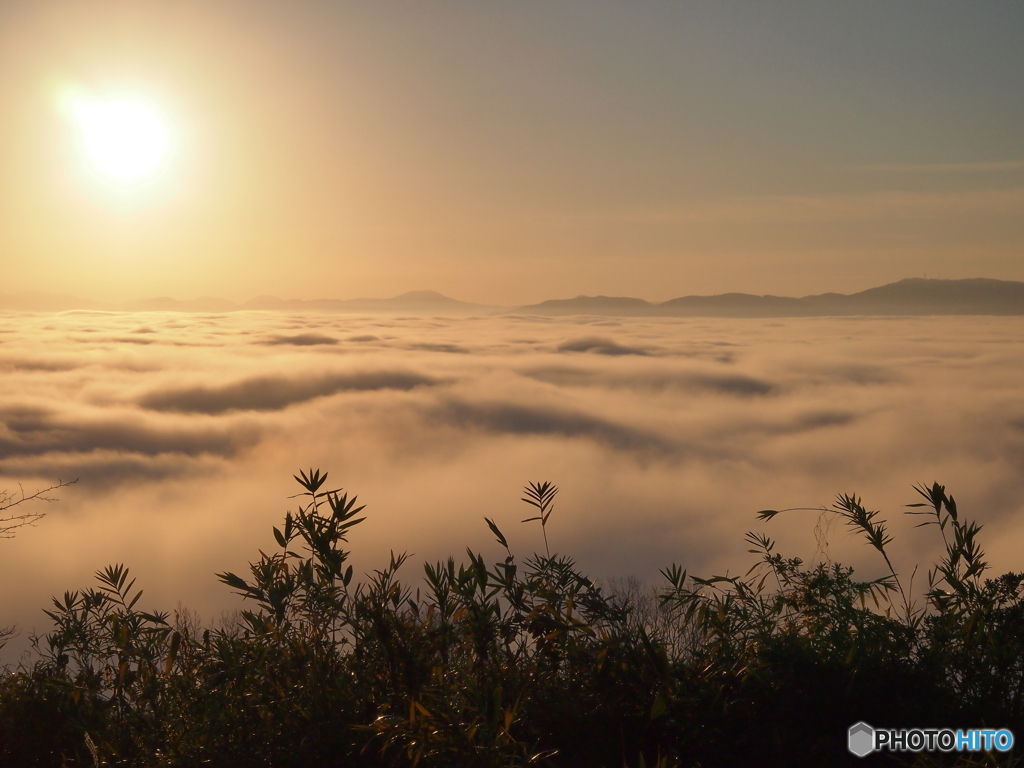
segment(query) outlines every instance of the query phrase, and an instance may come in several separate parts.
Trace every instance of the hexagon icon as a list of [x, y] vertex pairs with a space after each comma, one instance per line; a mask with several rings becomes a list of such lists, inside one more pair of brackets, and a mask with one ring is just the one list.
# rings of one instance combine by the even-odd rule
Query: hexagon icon
[[849, 728], [848, 733], [848, 748], [850, 752], [859, 757], [863, 757], [874, 751], [874, 729], [869, 725], [863, 722], [858, 722]]

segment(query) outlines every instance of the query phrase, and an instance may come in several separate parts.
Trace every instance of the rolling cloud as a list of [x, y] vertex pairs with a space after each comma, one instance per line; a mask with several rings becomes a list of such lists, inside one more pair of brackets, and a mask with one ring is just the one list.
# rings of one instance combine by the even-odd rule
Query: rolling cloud
[[534, 435], [590, 439], [616, 450], [646, 454], [673, 455], [679, 453], [679, 446], [664, 437], [575, 410], [547, 408], [504, 402], [470, 402], [455, 400], [449, 400], [428, 409], [428, 419], [436, 424], [497, 434], [520, 435]]
[[[394, 549], [425, 560], [495, 546], [481, 517], [494, 518], [520, 556], [541, 546], [535, 526], [524, 525], [520, 490], [527, 481], [552, 480], [562, 488], [548, 531], [553, 549], [573, 555], [592, 576], [633, 575], [657, 581], [657, 569], [675, 561], [701, 575], [749, 568], [742, 539], [760, 508], [829, 505], [838, 492], [856, 492], [890, 521], [898, 569], [925, 563], [942, 542], [900, 514], [915, 482], [945, 482], [965, 512], [985, 525], [981, 538], [994, 568], [1018, 569], [1024, 514], [1024, 425], [1020, 382], [1024, 380], [1024, 318], [797, 319], [780, 322], [736, 319], [491, 317], [454, 319], [251, 313], [198, 316], [154, 312], [135, 314], [5, 314], [0, 328], [0, 488], [37, 488], [57, 478], [77, 479], [37, 526], [2, 544], [0, 583], [26, 584], [17, 596], [5, 594], [4, 623], [46, 629], [38, 609], [54, 594], [88, 585], [95, 570], [110, 562], [127, 562], [156, 608], [183, 602], [211, 616], [238, 606], [211, 574], [241, 568], [271, 543], [269, 529], [293, 502], [295, 470], [318, 466], [367, 505], [369, 517], [351, 540], [357, 573], [372, 570]], [[815, 557], [815, 515], [794, 513], [765, 526], [787, 556]], [[856, 539], [832, 530], [829, 555], [877, 575], [877, 564]], [[144, 346], [116, 340], [142, 337], [155, 342]]]
[[33, 408], [11, 408], [0, 412], [0, 422], [5, 427], [0, 439], [0, 460], [57, 453], [81, 454], [103, 451], [154, 456], [165, 454], [180, 454], [193, 457], [205, 455], [232, 457], [259, 440], [259, 431], [251, 425], [222, 425], [214, 427], [188, 428], [182, 425], [161, 425], [149, 423], [135, 415], [108, 417], [70, 417], [54, 412]]
[[589, 352], [597, 354], [613, 356], [628, 355], [636, 355], [645, 356], [651, 353], [641, 348], [621, 345], [610, 339], [599, 337], [585, 337], [564, 342], [558, 346], [558, 352]]
[[339, 341], [333, 337], [312, 333], [289, 336], [279, 336], [263, 343], [270, 345], [289, 345], [300, 346], [333, 345]]
[[345, 391], [407, 390], [420, 386], [431, 386], [438, 383], [437, 379], [419, 374], [399, 371], [373, 372], [324, 375], [311, 378], [287, 378], [279, 376], [266, 376], [256, 377], [216, 387], [190, 387], [163, 389], [140, 397], [138, 403], [149, 410], [212, 415], [241, 410], [270, 411], [281, 410], [295, 404]]
[[767, 395], [776, 390], [776, 384], [747, 375], [693, 371], [681, 371], [677, 373], [655, 370], [641, 370], [625, 374], [594, 369], [574, 368], [562, 366], [550, 366], [524, 371], [523, 375], [542, 381], [562, 386], [598, 386], [644, 390], [654, 390], [673, 389], [706, 391], [742, 397]]

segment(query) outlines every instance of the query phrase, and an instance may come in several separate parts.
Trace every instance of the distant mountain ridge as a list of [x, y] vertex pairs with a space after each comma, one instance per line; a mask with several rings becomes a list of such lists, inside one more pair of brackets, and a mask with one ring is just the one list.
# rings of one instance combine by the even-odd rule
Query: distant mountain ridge
[[910, 278], [853, 294], [826, 293], [802, 298], [734, 293], [706, 296], [685, 296], [658, 303], [625, 297], [584, 296], [563, 300], [552, 300], [518, 308], [518, 313], [546, 315], [668, 316], [673, 317], [703, 316], [722, 317], [774, 317], [884, 315], [1024, 315], [1024, 282], [976, 278], [957, 280]]
[[935, 315], [1024, 315], [1024, 282], [977, 278], [954, 280], [910, 278], [852, 294], [829, 293], [799, 297], [730, 293], [707, 296], [685, 296], [658, 303], [630, 297], [580, 296], [513, 308], [483, 305], [460, 301], [434, 291], [413, 291], [389, 298], [288, 300], [263, 295], [241, 304], [208, 296], [186, 301], [165, 297], [115, 304], [51, 294], [0, 294], [0, 309], [51, 312], [76, 310], [95, 311], [168, 311], [219, 313], [237, 311], [316, 311], [363, 314], [458, 315], [528, 314], [549, 316], [588, 315], [627, 317], [767, 317]]

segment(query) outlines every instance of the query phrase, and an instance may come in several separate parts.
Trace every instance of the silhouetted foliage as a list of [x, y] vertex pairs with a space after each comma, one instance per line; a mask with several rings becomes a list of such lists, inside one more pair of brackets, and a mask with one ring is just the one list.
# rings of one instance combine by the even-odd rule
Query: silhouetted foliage
[[[1024, 734], [1024, 575], [1010, 573], [988, 580], [976, 524], [962, 519], [952, 497], [938, 484], [916, 488], [924, 502], [910, 506], [943, 536], [944, 554], [928, 575], [928, 588], [919, 605], [889, 560], [886, 522], [853, 495], [841, 495], [830, 510], [878, 551], [887, 575], [865, 582], [841, 564], [783, 557], [766, 534], [747, 534], [756, 562], [744, 576], [694, 577], [675, 564], [662, 571], [668, 586], [654, 591], [635, 582], [613, 582], [610, 594], [581, 573], [571, 558], [549, 552], [546, 527], [558, 489], [549, 482], [528, 484], [523, 500], [537, 510], [546, 552], [518, 560], [495, 520], [484, 520], [506, 554], [493, 565], [477, 552], [425, 565], [423, 581], [404, 582], [399, 575], [407, 556], [398, 554], [362, 581], [354, 579], [346, 544], [364, 508], [341, 489], [325, 490], [328, 475], [312, 470], [297, 475], [302, 503], [272, 530], [277, 549], [261, 554], [245, 575], [225, 572], [217, 577], [244, 599], [236, 620], [204, 629], [189, 613], [144, 612], [128, 568], [116, 564], [97, 573], [98, 587], [57, 597], [47, 612], [55, 628], [36, 640], [34, 660], [0, 676], [0, 764], [7, 766], [460, 766], [486, 768], [521, 766], [768, 766], [861, 764], [846, 751], [846, 729], [859, 719], [883, 726], [1005, 727]], [[1015, 765], [1012, 754], [921, 754], [869, 756], [866, 764]], [[758, 516], [768, 521], [781, 512], [767, 509]]]

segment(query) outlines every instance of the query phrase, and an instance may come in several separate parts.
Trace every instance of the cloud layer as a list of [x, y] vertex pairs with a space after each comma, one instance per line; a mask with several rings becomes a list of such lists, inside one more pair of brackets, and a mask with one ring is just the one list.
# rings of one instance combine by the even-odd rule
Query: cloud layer
[[[357, 571], [377, 567], [391, 549], [414, 551], [417, 561], [460, 553], [466, 545], [499, 556], [481, 517], [494, 517], [520, 555], [539, 547], [539, 532], [522, 521], [521, 487], [528, 481], [552, 480], [562, 488], [549, 531], [553, 548], [573, 554], [593, 576], [634, 575], [651, 579], [673, 560], [698, 573], [746, 570], [743, 536], [759, 508], [828, 505], [838, 492], [858, 492], [891, 522], [898, 561], [909, 568], [935, 554], [938, 543], [900, 514], [915, 482], [946, 482], [963, 510], [987, 526], [981, 535], [996, 568], [1018, 568], [1024, 508], [1024, 320], [1017, 318], [801, 319], [775, 323], [759, 320], [557, 318], [405, 318], [252, 312], [216, 315], [156, 313], [0, 314], [0, 487], [28, 489], [78, 477], [39, 525], [0, 545], [5, 623], [45, 630], [41, 609], [53, 594], [88, 585], [95, 570], [113, 561], [129, 564], [154, 607], [173, 607], [179, 599], [211, 617], [238, 604], [213, 578], [215, 571], [238, 570], [270, 545], [269, 528], [293, 504], [295, 470], [317, 466], [331, 473], [331, 483], [358, 494], [370, 515], [351, 540]], [[815, 557], [817, 516], [792, 514], [769, 524], [788, 554]], [[827, 555], [878, 571], [869, 549], [832, 528]]]
[[418, 386], [437, 384], [436, 379], [415, 373], [398, 371], [372, 371], [322, 375], [307, 375], [291, 378], [283, 376], [257, 376], [213, 387], [203, 386], [169, 388], [148, 393], [137, 400], [142, 407], [153, 410], [215, 415], [238, 410], [275, 411], [316, 398], [351, 391], [408, 390]]

